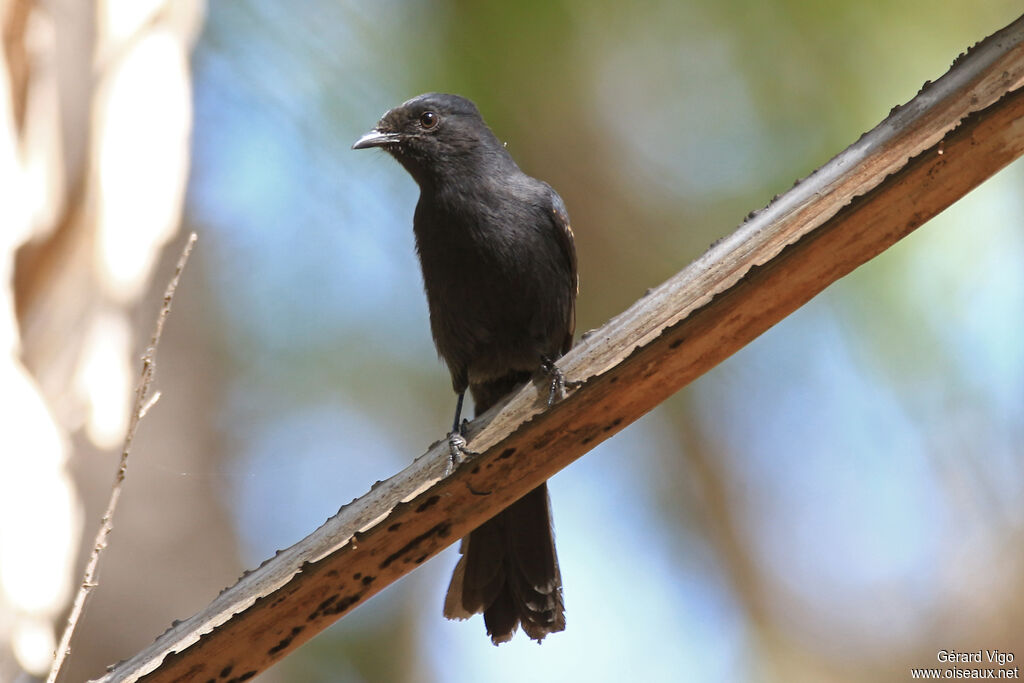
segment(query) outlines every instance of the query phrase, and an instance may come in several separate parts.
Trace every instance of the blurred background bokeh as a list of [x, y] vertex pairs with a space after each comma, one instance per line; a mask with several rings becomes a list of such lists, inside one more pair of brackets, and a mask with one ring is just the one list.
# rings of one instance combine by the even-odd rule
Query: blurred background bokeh
[[[595, 328], [692, 260], [754, 210], [834, 155], [945, 70], [961, 51], [1018, 17], [1020, 0], [921, 0], [552, 2], [183, 0], [1, 0], [0, 162], [0, 681], [28, 681], [43, 671], [113, 477], [140, 355], [186, 231], [201, 238], [180, 286], [158, 358], [160, 401], [141, 426], [100, 584], [79, 628], [66, 681], [82, 681], [148, 644], [172, 622], [200, 609], [243, 571], [307, 534], [345, 503], [404, 466], [445, 431], [455, 399], [432, 346], [410, 225], [418, 190], [384, 153], [348, 149], [386, 109], [422, 91], [441, 90], [470, 96], [524, 169], [557, 187], [573, 216], [582, 279], [577, 330]], [[259, 678], [265, 681], [903, 681], [912, 667], [935, 666], [938, 650], [1001, 649], [1024, 659], [1024, 167], [1018, 162], [551, 481], [569, 627], [538, 646], [524, 638], [493, 648], [479, 619], [460, 624], [440, 618], [442, 596], [456, 555], [451, 549], [366, 604]]]

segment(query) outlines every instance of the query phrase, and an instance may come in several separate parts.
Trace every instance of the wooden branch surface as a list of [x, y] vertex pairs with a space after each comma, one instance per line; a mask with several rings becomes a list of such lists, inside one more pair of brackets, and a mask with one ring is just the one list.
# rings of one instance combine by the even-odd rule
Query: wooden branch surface
[[[1024, 152], [1024, 16], [959, 57], [950, 71], [809, 177], [772, 202], [686, 268], [599, 329], [587, 334], [560, 364], [567, 377], [587, 382], [552, 409], [544, 409], [545, 390], [529, 385], [470, 425], [470, 447], [482, 453], [446, 477], [447, 443], [436, 443], [410, 466], [346, 506], [310, 536], [272, 558], [219, 595], [206, 609], [166, 631], [155, 643], [99, 679], [103, 681], [243, 681], [253, 677], [355, 607], [414, 568], [739, 349], [835, 281], [895, 243]], [[437, 595], [438, 619], [443, 596]]]

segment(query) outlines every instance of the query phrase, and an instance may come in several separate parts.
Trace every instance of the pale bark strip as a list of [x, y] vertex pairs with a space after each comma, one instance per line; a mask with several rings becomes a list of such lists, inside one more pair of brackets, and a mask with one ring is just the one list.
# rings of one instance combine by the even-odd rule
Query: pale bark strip
[[[819, 170], [751, 217], [733, 234], [601, 328], [588, 334], [560, 364], [570, 379], [586, 379], [585, 385], [552, 409], [544, 409], [545, 391], [529, 385], [470, 425], [470, 446], [482, 454], [444, 478], [448, 457], [446, 442], [439, 442], [407, 468], [348, 505], [307, 538], [269, 560], [218, 596], [207, 609], [170, 629], [151, 646], [114, 668], [102, 681], [248, 680], [378, 591], [411, 570], [590, 449], [741, 348], [839, 278], [895, 243], [1024, 152], [1024, 17], [970, 50], [948, 73]], [[593, 541], [616, 544], [611, 538]]]

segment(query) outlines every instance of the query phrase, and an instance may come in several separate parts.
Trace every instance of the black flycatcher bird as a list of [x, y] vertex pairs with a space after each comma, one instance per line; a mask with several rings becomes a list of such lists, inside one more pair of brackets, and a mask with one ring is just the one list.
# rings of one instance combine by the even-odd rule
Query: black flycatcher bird
[[[373, 130], [354, 143], [353, 149], [380, 147], [390, 153], [413, 177], [421, 189], [413, 225], [429, 308], [432, 334], [439, 354], [447, 364], [458, 399], [451, 439], [453, 458], [465, 449], [460, 418], [464, 394], [468, 387], [478, 415], [541, 371], [551, 378], [550, 402], [563, 381], [553, 362], [573, 345], [577, 272], [573, 236], [564, 202], [550, 186], [523, 173], [468, 99], [454, 95], [432, 93], [418, 96], [387, 112]], [[529, 637], [538, 640], [565, 627], [561, 580], [554, 543], [549, 498], [545, 482], [464, 538], [445, 602], [444, 616], [462, 620], [482, 611], [487, 631], [495, 644], [509, 641], [520, 623]]]

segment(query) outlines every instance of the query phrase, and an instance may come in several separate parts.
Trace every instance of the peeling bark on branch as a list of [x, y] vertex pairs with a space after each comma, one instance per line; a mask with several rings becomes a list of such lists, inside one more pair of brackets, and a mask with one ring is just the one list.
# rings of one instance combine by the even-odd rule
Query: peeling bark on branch
[[583, 454], [731, 355], [842, 276], [888, 248], [1024, 152], [1024, 21], [1023, 17], [958, 58], [951, 70], [830, 162], [768, 205], [700, 258], [598, 330], [589, 333], [560, 364], [569, 379], [586, 379], [584, 386], [547, 411], [544, 388], [529, 385], [470, 425], [470, 447], [482, 453], [446, 478], [447, 442], [439, 442], [406, 469], [351, 503], [303, 541], [282, 552], [223, 592], [206, 610], [171, 628], [150, 647], [114, 668], [102, 681], [247, 680]]

